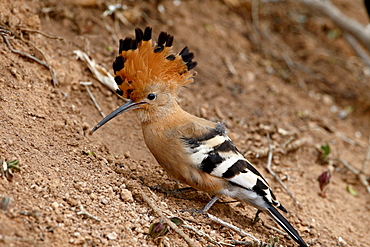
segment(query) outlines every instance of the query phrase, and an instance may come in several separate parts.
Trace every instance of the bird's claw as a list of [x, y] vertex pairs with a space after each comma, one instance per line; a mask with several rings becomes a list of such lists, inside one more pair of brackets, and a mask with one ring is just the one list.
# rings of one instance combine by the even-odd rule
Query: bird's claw
[[183, 209], [179, 212], [183, 213], [184, 212], [190, 212], [193, 217], [194, 215], [195, 214], [201, 214], [205, 212], [205, 210], [201, 209], [203, 210], [188, 209]]

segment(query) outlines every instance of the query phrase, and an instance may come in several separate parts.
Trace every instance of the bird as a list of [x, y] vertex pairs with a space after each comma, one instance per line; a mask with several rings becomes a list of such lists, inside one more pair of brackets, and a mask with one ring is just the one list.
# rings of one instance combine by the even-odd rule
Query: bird
[[198, 190], [215, 194], [211, 201], [204, 207], [204, 211], [208, 210], [217, 200], [219, 196], [225, 195], [250, 204], [258, 209], [256, 216], [261, 212], [266, 212], [295, 241], [302, 247], [308, 246], [300, 235], [278, 210], [288, 212], [279, 202], [267, 182], [256, 168], [242, 155], [229, 137], [225, 125], [219, 122], [214, 122], [198, 117], [187, 112], [180, 107], [177, 101], [178, 94], [183, 85], [193, 82], [195, 74], [192, 69], [198, 65], [194, 60], [194, 55], [186, 45], [178, 54], [171, 51], [174, 37], [166, 32], [160, 32], [156, 42], [152, 40], [152, 27], [147, 27], [143, 30], [139, 28], [135, 28], [135, 38], [127, 37], [119, 41], [119, 54], [113, 62], [114, 78], [117, 85], [116, 93], [128, 100], [98, 123], [92, 130], [93, 132], [120, 114], [132, 110], [136, 112], [141, 124], [143, 136], [147, 147], [160, 165], [177, 180]]

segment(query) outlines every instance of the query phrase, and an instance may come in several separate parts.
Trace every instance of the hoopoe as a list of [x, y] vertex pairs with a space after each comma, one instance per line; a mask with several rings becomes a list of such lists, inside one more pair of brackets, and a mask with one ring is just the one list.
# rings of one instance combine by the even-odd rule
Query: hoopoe
[[[115, 80], [118, 86], [116, 93], [129, 100], [111, 113], [93, 128], [93, 132], [118, 115], [129, 110], [135, 110], [140, 121], [146, 145], [161, 166], [176, 179], [196, 189], [218, 195], [225, 195], [250, 204], [258, 209], [257, 214], [262, 211], [268, 213], [289, 235], [293, 239], [301, 246], [308, 246], [292, 226], [277, 210], [287, 211], [277, 200], [267, 182], [251, 163], [240, 153], [228, 136], [225, 126], [220, 123], [216, 123], [194, 116], [180, 108], [176, 100], [178, 91], [182, 85], [193, 82], [194, 73], [190, 72], [197, 64], [193, 59], [195, 55], [186, 47], [178, 54], [172, 54], [173, 35], [161, 32], [155, 45], [152, 40], [152, 29], [148, 26], [144, 31], [135, 28], [135, 39], [127, 38], [120, 40], [119, 53], [113, 64], [113, 69], [115, 73]], [[216, 195], [203, 209], [209, 209], [218, 198]]]

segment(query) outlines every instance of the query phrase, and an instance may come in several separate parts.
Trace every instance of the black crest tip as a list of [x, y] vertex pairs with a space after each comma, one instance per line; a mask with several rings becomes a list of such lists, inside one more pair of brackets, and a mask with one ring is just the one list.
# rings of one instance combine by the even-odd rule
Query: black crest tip
[[115, 74], [118, 71], [122, 70], [124, 67], [124, 61], [125, 63], [124, 57], [120, 56], [117, 56], [114, 62], [113, 63], [113, 69]]
[[189, 53], [189, 49], [186, 45], [180, 52], [179, 55], [183, 56]]
[[188, 70], [190, 70], [196, 67], [197, 66], [197, 62], [196, 61], [192, 61], [192, 62], [187, 63]]
[[152, 36], [152, 28], [150, 27], [146, 27], [144, 31], [143, 38], [144, 41], [148, 41], [151, 40]]
[[123, 81], [121, 77], [119, 76], [115, 76], [114, 79], [116, 83], [118, 86], [121, 85], [122, 85]]
[[123, 96], [123, 91], [122, 90], [118, 88], [117, 90], [116, 88], [116, 93], [121, 96]]
[[167, 37], [166, 43], [166, 47], [171, 47], [173, 43], [174, 37], [175, 36], [169, 35]]
[[123, 40], [120, 40], [119, 49], [119, 53], [120, 55], [123, 51], [127, 51], [131, 49], [136, 49], [135, 46], [137, 47], [137, 45], [136, 41], [131, 38], [128, 37]]
[[187, 63], [190, 62], [191, 62], [191, 61], [194, 57], [194, 53], [190, 52], [184, 55], [182, 55], [182, 57], [183, 61]]
[[139, 28], [136, 28], [135, 30], [135, 34], [136, 42], [139, 43], [143, 40], [144, 35], [143, 31]]
[[159, 35], [157, 43], [159, 46], [163, 46], [167, 39], [168, 35], [166, 32], [161, 32]]

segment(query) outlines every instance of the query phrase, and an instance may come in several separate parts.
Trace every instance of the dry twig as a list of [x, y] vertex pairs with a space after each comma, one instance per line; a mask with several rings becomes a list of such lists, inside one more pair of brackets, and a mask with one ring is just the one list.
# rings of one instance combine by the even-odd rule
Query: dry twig
[[91, 82], [79, 82], [80, 85], [84, 85], [89, 95], [95, 106], [98, 110], [102, 117], [105, 118], [105, 114], [103, 112], [101, 108], [95, 99], [95, 98], [92, 93], [89, 87], [89, 85], [93, 85], [92, 84]]
[[300, 0], [305, 4], [311, 8], [319, 11], [330, 18], [338, 27], [354, 36], [370, 51], [370, 36], [369, 32], [366, 32], [366, 28], [365, 26], [350, 18], [345, 15], [334, 5], [328, 0], [324, 1], [320, 0]]
[[[12, 52], [17, 54], [28, 58], [42, 65], [47, 68], [50, 72], [52, 77], [53, 85], [55, 86], [59, 84], [57, 80], [55, 71], [53, 69], [49, 64], [44, 62], [33, 56], [20, 51], [14, 49], [10, 43], [8, 39], [5, 35], [1, 33], [1, 34], [3, 37], [4, 41]], [[38, 48], [37, 50], [43, 55], [43, 54]]]
[[[45, 55], [43, 51], [40, 49], [34, 44], [30, 41], [28, 41], [24, 39], [22, 33], [20, 37], [21, 39], [21, 40], [27, 44], [31, 45], [33, 47], [41, 54], [43, 59], [44, 59], [46, 64], [48, 64], [48, 68], [52, 77], [53, 84], [54, 86], [58, 85], [58, 80], [57, 82], [56, 74], [54, 70], [49, 64], [48, 60]], [[36, 32], [38, 30], [28, 30], [30, 31], [34, 31]], [[45, 33], [44, 35], [46, 35]]]
[[182, 226], [182, 227], [193, 231], [194, 232], [199, 236], [202, 237], [206, 237], [208, 241], [218, 246], [224, 245], [227, 246], [235, 246], [233, 245], [221, 242], [219, 242], [213, 239], [207, 234], [194, 228], [195, 227], [193, 227], [185, 224], [183, 225]]
[[267, 134], [267, 135], [269, 142], [269, 146], [268, 161], [267, 168], [269, 172], [280, 184], [288, 194], [294, 201], [297, 205], [300, 205], [299, 202], [294, 195], [286, 186], [277, 174], [273, 171], [271, 167], [272, 163], [272, 159], [273, 153], [272, 147], [269, 134]]
[[166, 217], [163, 215], [162, 210], [155, 205], [150, 199], [142, 190], [140, 187], [138, 187], [139, 193], [143, 200], [152, 208], [155, 213], [159, 216], [178, 234], [187, 242], [188, 246], [192, 247], [199, 246], [199, 245], [194, 243], [179, 227]]
[[25, 32], [33, 33], [37, 33], [42, 35], [50, 39], [64, 40], [63, 39], [63, 37], [55, 36], [48, 34], [45, 33], [38, 30], [28, 29], [21, 27], [20, 26], [20, 31]]
[[221, 57], [223, 58], [225, 64], [229, 71], [233, 76], [238, 76], [238, 73], [231, 61], [229, 57], [225, 55]]
[[242, 236], [245, 236], [251, 238], [253, 242], [258, 242], [256, 243], [261, 244], [261, 241], [252, 235], [247, 233], [241, 229], [233, 225], [222, 220], [211, 214], [207, 213], [206, 215], [210, 218], [209, 219], [219, 224], [229, 228], [234, 231], [238, 233]]
[[82, 204], [80, 202], [78, 203], [80, 211], [76, 213], [78, 214], [76, 215], [85, 215], [89, 218], [93, 219], [97, 221], [99, 221], [101, 220], [97, 217], [92, 215], [86, 211], [85, 210]]
[[282, 235], [287, 236], [289, 236], [287, 233], [277, 228], [267, 224], [264, 224], [265, 227], [273, 230], [277, 232]]
[[366, 157], [363, 165], [360, 171], [362, 173], [364, 173], [366, 169], [370, 163], [370, 137], [369, 135], [369, 140], [368, 144]]
[[341, 158], [337, 159], [349, 170], [357, 176], [362, 184], [366, 187], [368, 193], [370, 194], [370, 185], [368, 181], [368, 176], [367, 176], [361, 172], [363, 172], [362, 170], [358, 170], [352, 166], [347, 162], [343, 159]]
[[350, 44], [357, 54], [363, 61], [365, 63], [369, 66], [370, 66], [370, 58], [369, 56], [365, 51], [359, 44], [355, 38], [350, 34], [348, 33], [344, 33], [344, 36], [348, 43]]

